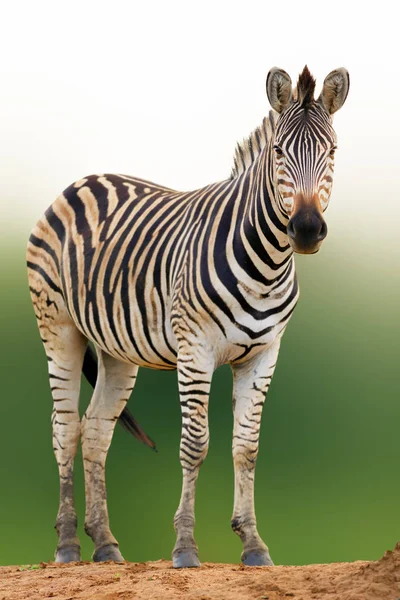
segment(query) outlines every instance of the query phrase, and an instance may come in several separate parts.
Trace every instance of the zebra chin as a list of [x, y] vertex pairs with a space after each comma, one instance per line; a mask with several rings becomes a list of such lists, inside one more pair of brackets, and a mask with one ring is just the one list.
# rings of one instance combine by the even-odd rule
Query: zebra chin
[[311, 246], [306, 246], [304, 247], [298, 246], [294, 243], [290, 242], [290, 244], [294, 251], [298, 254], [306, 254], [306, 255], [318, 253], [322, 244], [322, 242], [318, 243], [317, 245]]

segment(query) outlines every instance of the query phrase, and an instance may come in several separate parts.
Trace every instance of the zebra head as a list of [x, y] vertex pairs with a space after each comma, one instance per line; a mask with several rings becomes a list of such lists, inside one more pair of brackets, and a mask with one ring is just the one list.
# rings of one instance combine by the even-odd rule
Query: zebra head
[[290, 244], [296, 252], [308, 254], [317, 252], [327, 234], [327, 228], [323, 215], [329, 201], [333, 179], [334, 155], [336, 148], [336, 135], [332, 126], [332, 116], [345, 102], [349, 88], [349, 76], [347, 70], [343, 68], [332, 71], [325, 79], [322, 91], [318, 99], [314, 99], [315, 80], [306, 66], [300, 75], [296, 89], [292, 90], [291, 78], [284, 70], [272, 68], [267, 77], [267, 94], [272, 108], [279, 113], [272, 142], [272, 147], [276, 195], [280, 208], [288, 216], [287, 232]]

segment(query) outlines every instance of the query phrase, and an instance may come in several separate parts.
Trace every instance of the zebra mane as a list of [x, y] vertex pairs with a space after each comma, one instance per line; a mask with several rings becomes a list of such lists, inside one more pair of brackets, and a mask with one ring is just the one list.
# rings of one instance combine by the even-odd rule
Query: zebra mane
[[295, 98], [299, 103], [301, 107], [307, 109], [314, 101], [314, 94], [316, 82], [315, 78], [312, 76], [306, 64], [303, 70], [299, 77], [297, 84], [297, 88], [295, 91]]
[[230, 179], [234, 179], [238, 177], [249, 168], [261, 153], [272, 137], [278, 115], [275, 111], [270, 111], [268, 117], [264, 117], [262, 124], [257, 128], [245, 139], [236, 146], [234, 157], [234, 165], [232, 169]]

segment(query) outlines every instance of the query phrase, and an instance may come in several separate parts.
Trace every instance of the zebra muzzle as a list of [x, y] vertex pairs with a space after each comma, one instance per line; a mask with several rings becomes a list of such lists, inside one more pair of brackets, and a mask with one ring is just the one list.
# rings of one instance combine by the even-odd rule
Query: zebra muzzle
[[327, 234], [327, 226], [325, 221], [320, 213], [316, 209], [307, 207], [301, 209], [294, 214], [289, 221], [287, 227], [287, 232], [290, 243], [295, 252], [306, 254], [316, 253], [320, 247]]

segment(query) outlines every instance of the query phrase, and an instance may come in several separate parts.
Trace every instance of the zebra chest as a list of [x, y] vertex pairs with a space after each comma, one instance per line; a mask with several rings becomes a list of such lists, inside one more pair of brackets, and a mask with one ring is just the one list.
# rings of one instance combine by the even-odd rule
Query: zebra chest
[[[196, 312], [192, 311], [193, 303], [187, 303], [187, 312], [182, 320], [183, 328], [179, 323], [176, 329], [178, 336], [186, 336], [186, 329], [197, 332], [197, 340], [188, 332], [192, 345], [196, 342], [207, 348], [209, 352], [213, 354], [217, 365], [243, 361], [272, 346], [282, 335], [298, 299], [298, 291], [296, 279], [285, 284], [282, 288], [267, 297], [257, 297], [253, 294], [243, 291], [241, 298], [234, 297], [226, 293], [224, 289], [219, 290], [218, 297], [213, 296], [210, 302], [202, 306], [196, 305]], [[185, 327], [189, 319], [190, 327]]]
[[244, 361], [252, 357], [256, 354], [271, 347], [277, 339], [281, 337], [287, 324], [287, 319], [281, 321], [281, 317], [277, 315], [271, 318], [256, 322], [251, 317], [242, 315], [237, 315], [237, 321], [226, 326], [225, 335], [221, 337], [216, 345], [217, 362], [221, 364]]

